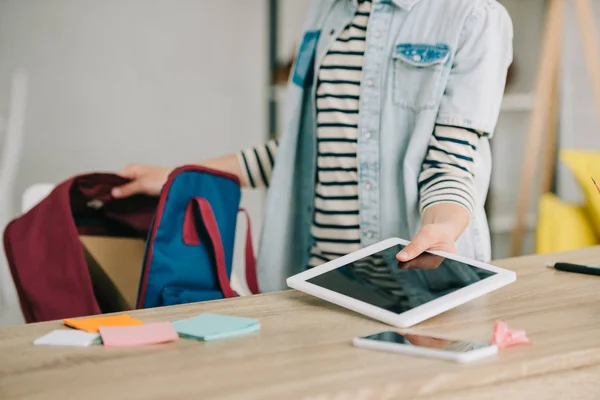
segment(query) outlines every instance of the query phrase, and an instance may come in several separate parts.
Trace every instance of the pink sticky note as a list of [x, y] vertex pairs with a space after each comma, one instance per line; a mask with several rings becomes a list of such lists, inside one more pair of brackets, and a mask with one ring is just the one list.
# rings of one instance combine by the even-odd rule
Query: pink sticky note
[[527, 337], [525, 331], [521, 330], [513, 330], [509, 329], [507, 324], [501, 321], [497, 321], [494, 325], [493, 330], [492, 340], [492, 344], [497, 345], [499, 349], [501, 349], [517, 345], [531, 345], [532, 343]]
[[100, 333], [104, 346], [111, 347], [123, 347], [145, 345], [164, 343], [175, 341], [179, 338], [177, 333], [169, 322], [161, 322], [135, 326], [111, 327], [99, 327]]

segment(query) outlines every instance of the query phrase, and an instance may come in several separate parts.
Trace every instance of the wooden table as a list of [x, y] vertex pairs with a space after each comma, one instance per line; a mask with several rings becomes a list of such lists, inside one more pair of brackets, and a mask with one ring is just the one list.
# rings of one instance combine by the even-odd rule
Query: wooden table
[[494, 263], [518, 272], [517, 282], [419, 325], [415, 329], [462, 338], [489, 339], [493, 322], [501, 318], [512, 327], [525, 329], [535, 345], [504, 350], [497, 358], [464, 365], [444, 361], [411, 357], [355, 348], [350, 344], [353, 336], [368, 334], [388, 327], [360, 315], [293, 291], [268, 294], [246, 298], [139, 311], [132, 314], [147, 322], [182, 319], [204, 311], [260, 318], [262, 329], [259, 334], [239, 339], [204, 343], [184, 339], [171, 344], [139, 348], [112, 349], [99, 346], [83, 349], [36, 347], [30, 343], [36, 338], [62, 325], [58, 322], [0, 329], [0, 399], [103, 399], [297, 399], [454, 399], [600, 399], [600, 278], [555, 271], [543, 266], [548, 259], [600, 265], [600, 247], [558, 256], [517, 258]]

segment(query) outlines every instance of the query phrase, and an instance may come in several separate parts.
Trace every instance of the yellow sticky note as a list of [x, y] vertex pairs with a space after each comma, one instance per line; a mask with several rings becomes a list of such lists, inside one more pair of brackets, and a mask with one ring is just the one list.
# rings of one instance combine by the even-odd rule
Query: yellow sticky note
[[139, 326], [144, 324], [143, 322], [126, 314], [123, 315], [103, 317], [96, 317], [77, 319], [64, 319], [64, 324], [73, 328], [88, 332], [99, 333], [99, 327]]

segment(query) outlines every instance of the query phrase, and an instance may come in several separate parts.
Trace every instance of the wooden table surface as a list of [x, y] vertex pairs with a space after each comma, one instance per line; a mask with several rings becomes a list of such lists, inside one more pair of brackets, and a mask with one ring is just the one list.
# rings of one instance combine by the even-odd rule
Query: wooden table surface
[[503, 350], [497, 357], [463, 365], [449, 362], [353, 348], [351, 341], [354, 336], [372, 333], [389, 327], [360, 315], [294, 291], [266, 294], [253, 297], [131, 312], [145, 322], [182, 319], [203, 312], [219, 313], [259, 318], [262, 332], [248, 337], [205, 343], [182, 339], [174, 343], [140, 348], [113, 349], [96, 346], [85, 349], [40, 347], [31, 345], [34, 339], [61, 326], [59, 321], [0, 329], [0, 399], [104, 399], [297, 399], [459, 399], [463, 400], [508, 399], [600, 399], [600, 277], [559, 272], [544, 267], [548, 259], [600, 265], [600, 247], [557, 256], [530, 257], [500, 261], [493, 264], [517, 271], [519, 277], [515, 283], [416, 326], [413, 330], [480, 340], [490, 339], [493, 322], [500, 318], [512, 327], [525, 329], [535, 345]]

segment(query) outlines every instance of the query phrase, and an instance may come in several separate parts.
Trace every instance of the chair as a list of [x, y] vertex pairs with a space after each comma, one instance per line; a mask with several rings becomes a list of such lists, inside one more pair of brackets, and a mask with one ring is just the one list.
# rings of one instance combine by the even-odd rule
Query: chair
[[21, 204], [21, 211], [23, 214], [27, 212], [36, 205], [42, 200], [49, 195], [54, 188], [54, 184], [46, 183], [39, 183], [31, 186], [26, 189], [22, 197]]

